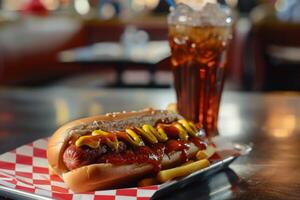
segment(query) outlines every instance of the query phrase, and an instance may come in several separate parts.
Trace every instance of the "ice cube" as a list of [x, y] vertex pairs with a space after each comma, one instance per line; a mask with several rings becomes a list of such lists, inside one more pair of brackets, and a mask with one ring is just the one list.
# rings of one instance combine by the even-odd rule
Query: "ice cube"
[[189, 6], [194, 10], [202, 10], [202, 8], [206, 5], [204, 4], [211, 3], [217, 3], [217, 1], [215, 0], [178, 0], [175, 2], [179, 3], [183, 3]]
[[[201, 12], [194, 12], [194, 14], [196, 14], [195, 18], [198, 19], [202, 19], [202, 24], [218, 26], [224, 26], [229, 25], [228, 22], [230, 22], [226, 19], [229, 18], [229, 10], [225, 8], [220, 8], [222, 7], [218, 4], [211, 3], [207, 3], [203, 8]], [[198, 14], [198, 18], [197, 16]]]
[[177, 5], [175, 9], [171, 10], [171, 12], [168, 17], [168, 22], [169, 24], [173, 24], [180, 25], [187, 24], [187, 25], [192, 23], [193, 19], [193, 9], [187, 5], [181, 3]]
[[227, 26], [231, 24], [231, 20], [229, 12], [229, 9], [223, 8], [217, 3], [210, 3], [210, 1], [213, 2], [214, 0], [199, 1], [195, 0], [190, 0], [188, 5], [181, 3], [176, 6], [171, 12], [168, 17], [168, 23], [171, 24], [181, 25], [200, 26], [206, 25], [217, 26]]

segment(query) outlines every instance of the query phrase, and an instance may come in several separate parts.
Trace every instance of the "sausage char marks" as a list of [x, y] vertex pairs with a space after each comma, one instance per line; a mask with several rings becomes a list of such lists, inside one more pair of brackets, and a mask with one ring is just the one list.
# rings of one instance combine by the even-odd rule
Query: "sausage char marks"
[[183, 119], [181, 119], [168, 123], [157, 122], [154, 127], [146, 123], [140, 127], [129, 127], [122, 131], [111, 131], [95, 130], [82, 135], [73, 134], [69, 141], [68, 145], [63, 154], [63, 161], [68, 170], [72, 170], [86, 165], [98, 163], [109, 163], [117, 165], [139, 163], [150, 163], [156, 171], [160, 171], [162, 159], [165, 155], [169, 155], [177, 151], [181, 152], [181, 161], [184, 162], [188, 161], [187, 151], [192, 143], [201, 150], [205, 149], [207, 145], [199, 131], [194, 124]]

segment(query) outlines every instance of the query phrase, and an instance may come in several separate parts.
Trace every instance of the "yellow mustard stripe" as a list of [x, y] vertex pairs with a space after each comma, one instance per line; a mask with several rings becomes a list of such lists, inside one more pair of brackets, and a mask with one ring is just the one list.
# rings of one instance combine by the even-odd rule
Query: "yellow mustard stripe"
[[144, 125], [143, 125], [142, 129], [147, 133], [151, 134], [151, 133], [157, 138], [159, 142], [164, 142], [168, 140], [168, 139], [167, 135], [163, 132], [160, 132], [156, 130], [153, 126], [146, 124]]
[[88, 136], [82, 136], [77, 139], [75, 143], [76, 146], [79, 147], [83, 146], [85, 145], [90, 147], [91, 148], [99, 148], [100, 146], [100, 144], [98, 140], [97, 141], [95, 140], [88, 140], [92, 137], [94, 137], [90, 135]]
[[147, 132], [140, 128], [136, 128], [140, 133], [142, 136], [142, 137], [146, 138], [146, 141], [147, 139], [150, 143], [154, 144], [159, 142], [158, 141], [156, 137], [150, 132]]
[[177, 123], [175, 123], [175, 127], [176, 127], [178, 131], [179, 129], [179, 138], [182, 140], [187, 141], [189, 136], [188, 136], [187, 132], [183, 127], [181, 124]]
[[194, 136], [196, 136], [196, 129], [195, 125], [191, 122], [185, 121], [187, 120], [181, 119], [183, 120], [178, 120], [178, 123], [182, 125], [189, 134], [189, 135]]
[[[164, 142], [168, 140], [168, 136], [162, 127], [156, 129], [152, 126], [148, 124], [144, 124], [141, 128], [136, 128], [139, 132], [139, 134], [143, 137], [141, 138], [133, 129], [125, 129], [126, 135], [125, 139], [131, 144], [135, 146], [140, 146], [144, 145], [143, 138], [149, 142], [153, 144], [160, 142]], [[196, 126], [192, 122], [182, 119], [174, 123], [173, 126], [175, 126], [179, 132], [179, 138], [182, 140], [187, 141], [190, 134], [192, 136], [197, 136], [197, 130]], [[85, 145], [91, 148], [100, 148], [100, 142], [95, 140], [88, 140], [93, 136], [99, 135], [104, 136], [108, 136], [113, 133], [111, 133], [101, 130], [94, 130], [91, 135], [85, 136], [81, 136], [76, 140], [75, 145], [78, 147]], [[116, 135], [113, 141], [109, 138], [106, 139], [106, 142], [109, 147], [118, 151], [119, 143]]]
[[127, 134], [127, 141], [136, 146], [141, 146], [143, 145], [143, 141], [141, 139], [134, 131], [130, 129], [126, 129], [125, 131]]
[[[116, 140], [112, 141], [112, 140], [108, 138], [106, 139], [107, 143], [107, 145], [111, 148], [115, 150], [118, 150], [119, 144], [117, 137], [113, 138]], [[93, 136], [98, 135], [104, 136], [108, 136], [110, 133], [111, 135], [111, 133], [101, 130], [94, 130], [92, 133]]]

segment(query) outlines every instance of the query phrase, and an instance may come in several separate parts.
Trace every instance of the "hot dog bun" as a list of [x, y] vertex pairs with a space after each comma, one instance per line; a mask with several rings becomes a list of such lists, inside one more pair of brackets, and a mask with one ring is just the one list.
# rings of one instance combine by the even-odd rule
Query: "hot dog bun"
[[53, 171], [60, 175], [68, 170], [67, 169], [62, 160], [62, 156], [65, 149], [68, 141], [72, 134], [85, 134], [87, 130], [91, 130], [100, 129], [108, 131], [115, 130], [121, 130], [128, 126], [139, 126], [145, 123], [152, 125], [154, 125], [156, 121], [161, 120], [171, 121], [177, 118], [182, 118], [181, 116], [175, 113], [169, 111], [163, 110], [155, 110], [150, 108], [140, 111], [125, 112], [119, 113], [111, 113], [104, 115], [95, 116], [86, 118], [82, 118], [68, 123], [59, 128], [52, 136], [48, 142], [47, 153], [48, 161]]
[[[136, 127], [141, 126], [146, 123], [154, 126], [157, 121], [170, 122], [183, 117], [173, 112], [165, 110], [161, 110], [145, 109], [146, 110], [129, 112], [115, 113], [79, 119], [66, 124], [57, 130], [50, 139], [48, 144], [47, 153], [49, 164], [49, 168], [63, 179], [68, 186], [75, 192], [82, 192], [111, 188], [127, 183], [132, 180], [139, 178], [153, 171], [153, 166], [150, 164], [138, 164], [116, 165], [104, 163], [87, 165], [73, 170], [68, 170], [63, 161], [63, 154], [68, 144], [68, 142], [72, 134], [77, 134], [84, 135], [88, 131], [99, 129], [107, 131], [122, 130], [128, 126], [132, 126]], [[174, 152], [170, 155], [164, 155], [162, 162], [162, 168], [168, 168], [180, 163], [180, 152]], [[187, 153], [189, 157], [193, 157], [199, 149], [194, 145], [192, 143]]]

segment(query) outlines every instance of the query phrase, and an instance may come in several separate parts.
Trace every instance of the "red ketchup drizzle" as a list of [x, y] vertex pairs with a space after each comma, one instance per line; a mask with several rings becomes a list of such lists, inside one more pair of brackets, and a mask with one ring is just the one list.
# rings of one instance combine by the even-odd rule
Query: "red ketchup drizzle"
[[128, 164], [139, 163], [137, 164], [147, 163], [151, 164], [156, 172], [160, 171], [161, 167], [161, 163], [164, 153], [164, 149], [163, 145], [157, 144], [151, 148], [146, 146], [138, 147], [133, 151], [134, 150], [128, 150], [124, 152], [118, 153], [111, 153], [103, 155], [99, 161], [100, 162], [116, 164], [117, 165]]
[[181, 156], [180, 154], [181, 160], [182, 162], [186, 162], [188, 161], [188, 157], [187, 150], [188, 150], [190, 146], [187, 142], [183, 141], [180, 141], [172, 139], [173, 140], [169, 140], [166, 145], [166, 153], [168, 153], [168, 154], [174, 151], [181, 151]]
[[177, 128], [171, 124], [158, 124], [157, 126], [158, 128], [162, 128], [168, 136], [168, 137], [176, 139], [178, 138], [179, 132]]
[[[164, 154], [169, 154], [177, 151], [181, 151], [180, 158], [182, 162], [188, 162], [188, 155], [187, 151], [190, 147], [189, 142], [191, 142], [201, 150], [206, 149], [207, 145], [201, 138], [197, 137], [190, 137], [188, 141], [183, 141], [179, 140], [179, 130], [172, 124], [166, 124], [158, 123], [156, 128], [162, 128], [168, 136], [171, 139], [165, 143], [151, 144], [147, 146], [136, 147], [122, 152], [117, 152], [113, 151], [108, 153], [103, 154], [98, 158], [97, 163], [111, 163], [117, 165], [130, 164], [139, 163], [137, 164], [147, 163], [151, 164], [156, 172], [161, 171], [161, 164]], [[100, 135], [95, 135], [88, 139], [92, 141], [97, 140], [102, 144], [107, 142], [107, 140], [114, 141], [118, 138], [122, 140], [126, 139], [127, 135], [125, 132], [119, 131], [104, 136]], [[78, 136], [71, 138], [70, 143], [74, 144]], [[134, 131], [138, 132], [137, 130]]]
[[191, 137], [190, 140], [193, 144], [199, 148], [199, 150], [205, 150], [207, 148], [207, 144], [202, 140], [198, 137]]

